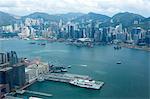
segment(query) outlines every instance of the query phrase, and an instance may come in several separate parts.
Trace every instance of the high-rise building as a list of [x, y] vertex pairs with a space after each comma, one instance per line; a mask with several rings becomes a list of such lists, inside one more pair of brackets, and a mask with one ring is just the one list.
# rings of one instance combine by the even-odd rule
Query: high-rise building
[[108, 42], [108, 28], [103, 28], [102, 37], [102, 42]]
[[141, 32], [141, 28], [139, 27], [135, 27], [137, 28], [133, 28], [131, 31], [131, 37], [135, 44], [136, 43], [137, 43], [139, 39]]
[[98, 42], [100, 41], [101, 31], [97, 28], [95, 30], [94, 39], [97, 43]]
[[7, 59], [11, 66], [18, 63], [18, 59], [17, 55], [15, 51], [10, 51], [12, 52], [7, 52]]
[[12, 90], [14, 87], [13, 82], [14, 84], [13, 75], [13, 71], [12, 67], [5, 67], [7, 68], [0, 69], [0, 84], [6, 84], [4, 85], [8, 84], [9, 86], [9, 90]]
[[20, 38], [26, 38], [30, 36], [30, 31], [29, 26], [25, 26], [23, 27], [22, 28], [21, 33], [18, 34]]
[[146, 35], [145, 40], [146, 44], [150, 46], [150, 31], [149, 29], [146, 33]]
[[91, 22], [90, 26], [91, 24], [90, 31], [90, 38], [94, 38], [95, 29], [94, 26], [95, 25], [94, 22]]
[[[22, 87], [25, 83], [25, 65], [21, 63], [19, 63], [14, 65], [13, 66], [13, 72], [14, 84], [15, 86]], [[16, 78], [17, 78], [17, 79], [16, 80]]]
[[25, 66], [24, 64], [19, 62], [18, 59], [17, 55], [15, 51], [11, 51], [11, 52], [4, 53], [0, 53], [0, 64], [1, 62], [0, 67], [0, 84], [3, 84], [7, 86], [7, 87], [10, 91], [17, 86], [18, 87], [22, 87], [25, 83]]
[[8, 62], [7, 57], [8, 56], [4, 53], [0, 53], [0, 64], [3, 64]]

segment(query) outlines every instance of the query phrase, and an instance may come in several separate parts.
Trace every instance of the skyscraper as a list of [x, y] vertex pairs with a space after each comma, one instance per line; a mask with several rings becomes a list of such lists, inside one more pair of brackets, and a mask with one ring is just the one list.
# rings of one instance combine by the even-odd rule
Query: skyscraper
[[10, 64], [10, 65], [14, 65], [14, 64], [18, 63], [18, 59], [17, 55], [15, 51], [10, 51], [12, 52], [7, 52], [7, 59]]
[[[14, 84], [13, 82], [14, 86], [22, 87], [25, 83], [25, 65], [21, 63], [19, 63], [14, 65], [13, 66], [13, 74]], [[16, 80], [16, 78], [17, 78], [17, 79]]]
[[7, 85], [8, 83], [9, 87], [9, 90], [12, 90], [14, 88], [13, 83], [14, 82], [13, 77], [13, 71], [12, 67], [5, 67], [7, 68], [0, 69], [0, 84], [4, 84]]

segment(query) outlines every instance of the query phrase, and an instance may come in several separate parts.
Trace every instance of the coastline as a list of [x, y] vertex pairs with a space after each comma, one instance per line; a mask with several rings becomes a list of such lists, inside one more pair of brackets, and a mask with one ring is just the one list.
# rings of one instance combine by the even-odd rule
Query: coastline
[[150, 47], [144, 46], [131, 45], [123, 43], [124, 44], [119, 44], [119, 46], [131, 49], [142, 50], [142, 51], [146, 51], [150, 52]]
[[[124, 43], [120, 43], [119, 46], [126, 48], [139, 50], [146, 51], [150, 52], [150, 47], [146, 46], [141, 46], [129, 44]], [[0, 38], [0, 41], [7, 40], [22, 40], [18, 38]], [[66, 41], [62, 41], [56, 40], [53, 42], [64, 42]], [[44, 40], [42, 39], [37, 39], [34, 41], [40, 40]], [[96, 44], [97, 45], [99, 44], [94, 43], [94, 46]], [[117, 45], [115, 44], [109, 44], [112, 45]], [[50, 40], [44, 39], [45, 40], [49, 41]], [[28, 39], [29, 40], [34, 40], [32, 39]], [[25, 39], [21, 39], [23, 40], [27, 40]], [[100, 45], [101, 45], [101, 44], [100, 43]]]

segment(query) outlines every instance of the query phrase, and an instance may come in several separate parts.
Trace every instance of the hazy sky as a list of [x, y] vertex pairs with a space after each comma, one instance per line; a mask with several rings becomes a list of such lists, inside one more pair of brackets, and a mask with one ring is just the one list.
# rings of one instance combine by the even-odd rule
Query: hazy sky
[[0, 0], [0, 11], [2, 11], [10, 13], [17, 15], [26, 15], [33, 12], [45, 12], [51, 14], [73, 12], [80, 12], [84, 13], [93, 12], [99, 13], [111, 16], [119, 12], [131, 12], [143, 15], [144, 16], [149, 17], [150, 15], [150, 0]]

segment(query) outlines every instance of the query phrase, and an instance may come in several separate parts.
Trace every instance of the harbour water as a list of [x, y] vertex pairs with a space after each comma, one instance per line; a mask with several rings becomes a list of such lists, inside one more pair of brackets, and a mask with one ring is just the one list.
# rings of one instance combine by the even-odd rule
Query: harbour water
[[[47, 97], [37, 96], [46, 99], [51, 99], [49, 98], [56, 99], [149, 99], [150, 87], [149, 83], [150, 81], [150, 60], [149, 62], [150, 56], [150, 52], [142, 51], [133, 49], [123, 48], [120, 50], [114, 50], [113, 46], [109, 45], [105, 46], [95, 46], [94, 48], [78, 47], [56, 42], [52, 43], [49, 43], [45, 41], [46, 45], [42, 46], [37, 44], [28, 44], [32, 41], [18, 40], [0, 40], [0, 51], [7, 51], [14, 50], [17, 52], [19, 57], [26, 57], [30, 59], [37, 57], [38, 58], [45, 62], [50, 62], [56, 64], [56, 65], [71, 66], [68, 71], [71, 73], [77, 74], [88, 75], [95, 79], [95, 80], [99, 80], [105, 82], [105, 84], [101, 90], [93, 90], [89, 89], [81, 88], [64, 83], [47, 81], [41, 82], [37, 82], [26, 89], [28, 90], [53, 94], [53, 97]], [[28, 97], [34, 95], [26, 93], [19, 97]], [[121, 61], [123, 64], [116, 64], [117, 61]], [[36, 41], [37, 43], [42, 41]]]

